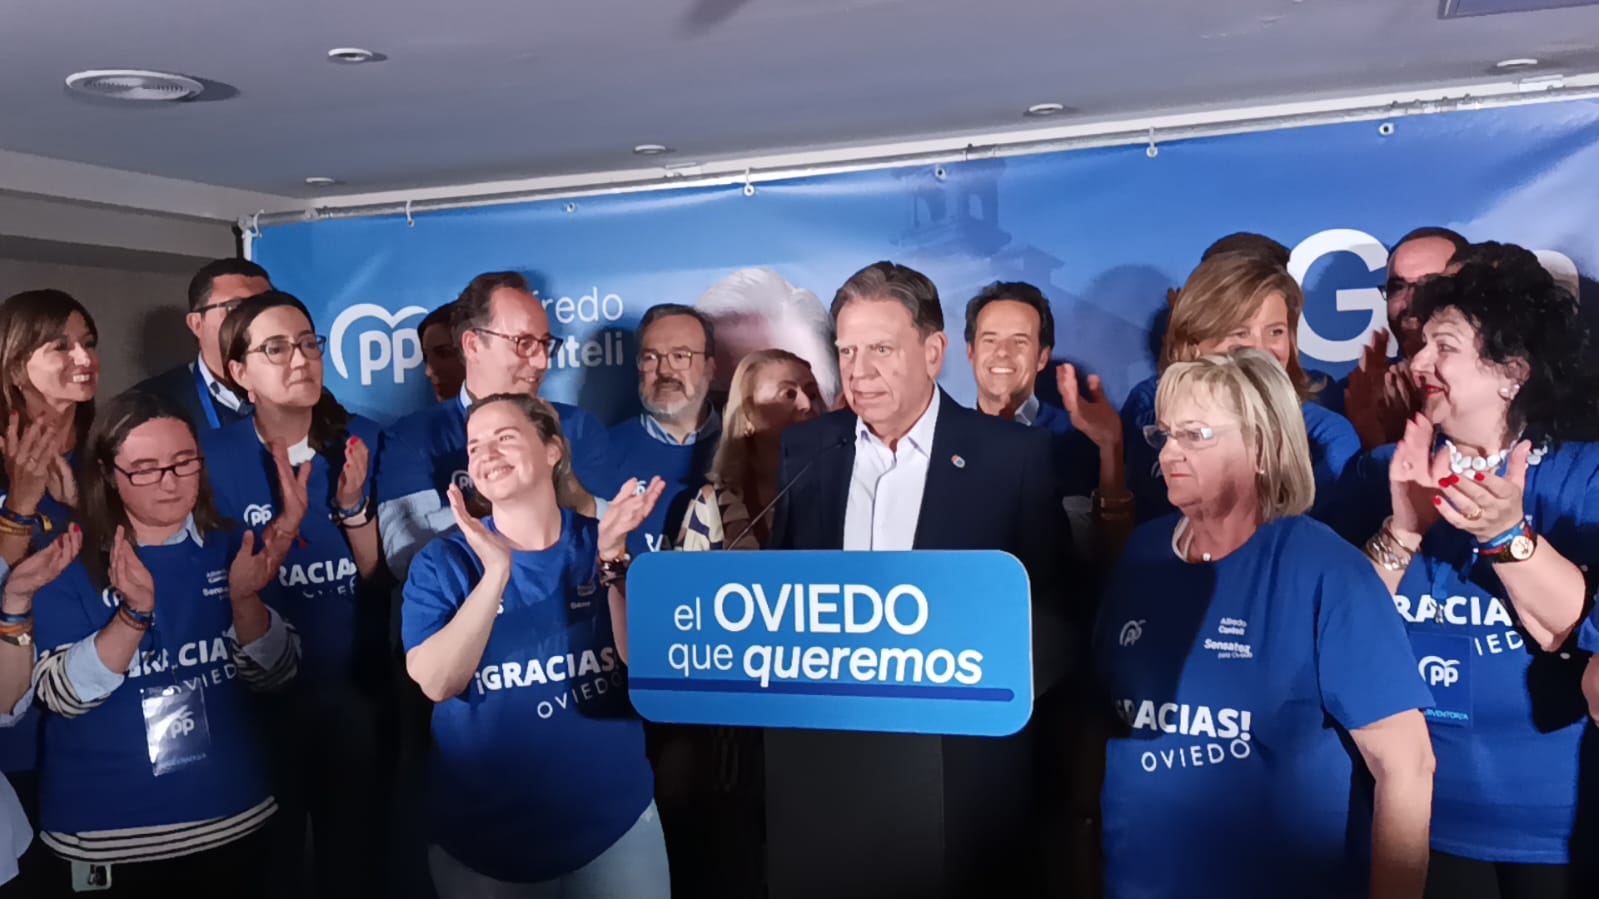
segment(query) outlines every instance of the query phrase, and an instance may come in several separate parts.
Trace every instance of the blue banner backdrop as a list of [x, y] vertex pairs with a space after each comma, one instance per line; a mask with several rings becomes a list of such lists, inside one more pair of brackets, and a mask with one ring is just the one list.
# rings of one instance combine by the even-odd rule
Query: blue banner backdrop
[[1498, 239], [1542, 251], [1547, 265], [1572, 279], [1599, 266], [1599, 190], [1599, 101], [1569, 102], [1401, 119], [1389, 136], [1374, 121], [1175, 142], [1151, 158], [1139, 146], [867, 172], [759, 185], [751, 197], [739, 187], [669, 191], [458, 210], [415, 216], [320, 221], [268, 227], [253, 248], [278, 285], [305, 300], [330, 341], [327, 384], [352, 409], [385, 422], [430, 401], [415, 328], [425, 312], [455, 297], [472, 275], [509, 268], [526, 273], [547, 303], [555, 333], [567, 339], [545, 384], [546, 397], [578, 403], [610, 422], [636, 411], [633, 329], [645, 308], [664, 301], [698, 303], [719, 318], [728, 345], [723, 378], [740, 352], [767, 345], [785, 345], [818, 364], [825, 392], [836, 390], [837, 378], [825, 336], [825, 306], [842, 280], [864, 265], [885, 257], [925, 271], [940, 288], [953, 349], [942, 379], [957, 400], [972, 402], [975, 385], [961, 343], [964, 304], [983, 285], [996, 279], [1032, 281], [1050, 297], [1057, 313], [1056, 354], [1101, 374], [1114, 401], [1154, 370], [1156, 316], [1214, 238], [1239, 230], [1263, 232], [1295, 249], [1293, 269], [1307, 289], [1307, 313], [1300, 341], [1309, 366], [1338, 376], [1347, 371], [1370, 332], [1384, 324], [1380, 294], [1387, 244], [1417, 225], [1447, 225], [1475, 240]]

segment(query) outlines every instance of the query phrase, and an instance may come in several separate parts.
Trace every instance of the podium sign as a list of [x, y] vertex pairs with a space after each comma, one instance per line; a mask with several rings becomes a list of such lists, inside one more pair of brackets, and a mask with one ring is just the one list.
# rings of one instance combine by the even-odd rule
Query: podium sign
[[628, 625], [630, 691], [634, 707], [648, 720], [676, 723], [1004, 737], [1020, 730], [1030, 718], [1033, 695], [1029, 577], [1016, 557], [995, 551], [836, 552], [654, 552], [635, 559], [628, 573]]

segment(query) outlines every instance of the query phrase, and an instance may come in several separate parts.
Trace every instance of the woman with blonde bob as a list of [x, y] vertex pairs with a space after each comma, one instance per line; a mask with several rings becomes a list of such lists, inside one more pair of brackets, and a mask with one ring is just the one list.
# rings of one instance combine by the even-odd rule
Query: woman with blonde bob
[[[1305, 300], [1299, 284], [1276, 262], [1257, 253], [1223, 252], [1206, 259], [1172, 299], [1171, 317], [1158, 366], [1163, 373], [1173, 364], [1242, 348], [1265, 350], [1284, 369], [1302, 406], [1309, 456], [1319, 497], [1309, 514], [1328, 521], [1334, 484], [1361, 449], [1359, 437], [1346, 418], [1308, 401], [1322, 385], [1315, 383], [1300, 364], [1297, 335]], [[1156, 378], [1151, 378], [1132, 388], [1121, 412], [1126, 434], [1128, 485], [1134, 496], [1140, 522], [1171, 512], [1153, 450], [1143, 439], [1143, 432], [1155, 419]]]
[[1238, 897], [1421, 897], [1426, 873], [1434, 759], [1420, 708], [1431, 704], [1389, 595], [1360, 551], [1305, 514], [1316, 494], [1298, 391], [1283, 364], [1264, 352], [1247, 349], [1170, 364], [1160, 380], [1153, 421], [1144, 434], [1158, 450], [1174, 514], [1145, 524], [1134, 533], [1108, 583], [1094, 637], [1095, 666], [1109, 726], [1101, 800], [1105, 896], [1124, 897], [1195, 895], [1195, 883]]
[[[674, 892], [685, 895], [728, 896], [764, 896], [765, 818], [762, 740], [760, 731], [736, 727], [661, 727], [653, 751], [660, 788], [679, 792], [670, 803], [678, 813], [665, 821], [673, 864]], [[815, 418], [827, 410], [810, 364], [796, 354], [780, 349], [766, 349], [747, 354], [735, 369], [723, 418], [723, 435], [709, 473], [710, 483], [701, 488], [685, 516], [677, 545], [682, 551], [759, 550], [770, 537], [771, 513], [756, 516], [777, 497], [781, 434], [789, 426]]]

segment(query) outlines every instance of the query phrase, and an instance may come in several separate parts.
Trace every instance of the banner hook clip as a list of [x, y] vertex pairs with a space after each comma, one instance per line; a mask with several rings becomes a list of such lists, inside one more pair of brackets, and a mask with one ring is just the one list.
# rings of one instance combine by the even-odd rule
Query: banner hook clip
[[1152, 125], [1148, 130], [1148, 144], [1145, 151], [1146, 157], [1153, 159], [1157, 158], [1159, 154], [1159, 149], [1156, 144], [1155, 137], [1155, 130]]
[[744, 175], [744, 179], [743, 192], [746, 197], [752, 197], [756, 194], [756, 189], [753, 183], [750, 169], [746, 168]]
[[259, 226], [259, 219], [264, 212], [264, 208], [251, 216], [250, 235], [253, 239], [257, 239], [261, 237], [262, 233]]
[[404, 212], [408, 227], [414, 228], [415, 224], [412, 214], [412, 200], [408, 199], [405, 203]]

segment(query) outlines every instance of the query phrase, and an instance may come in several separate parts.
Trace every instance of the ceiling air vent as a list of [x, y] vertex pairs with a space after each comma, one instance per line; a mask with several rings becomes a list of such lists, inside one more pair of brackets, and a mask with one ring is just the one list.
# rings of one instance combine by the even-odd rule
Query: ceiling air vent
[[127, 69], [108, 69], [77, 72], [67, 77], [66, 84], [69, 89], [82, 94], [103, 99], [136, 102], [170, 102], [190, 99], [200, 94], [204, 88], [201, 82], [181, 75], [154, 71]]

